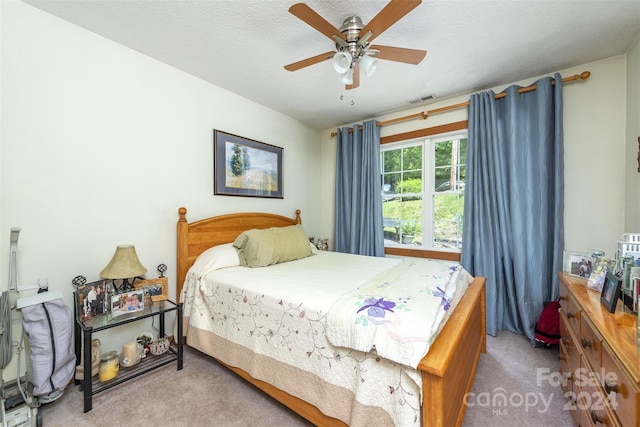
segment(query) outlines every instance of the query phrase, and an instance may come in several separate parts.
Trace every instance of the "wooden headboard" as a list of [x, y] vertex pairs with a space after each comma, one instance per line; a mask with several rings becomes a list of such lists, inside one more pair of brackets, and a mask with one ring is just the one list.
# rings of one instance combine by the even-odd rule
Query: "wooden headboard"
[[177, 224], [177, 266], [176, 301], [180, 300], [180, 294], [188, 271], [198, 256], [207, 249], [217, 245], [233, 242], [240, 233], [252, 229], [262, 229], [272, 227], [283, 227], [302, 223], [300, 215], [301, 211], [297, 209], [295, 219], [273, 214], [252, 212], [229, 214], [207, 218], [191, 223], [187, 222], [186, 215], [187, 209], [181, 206], [178, 211], [179, 217]]

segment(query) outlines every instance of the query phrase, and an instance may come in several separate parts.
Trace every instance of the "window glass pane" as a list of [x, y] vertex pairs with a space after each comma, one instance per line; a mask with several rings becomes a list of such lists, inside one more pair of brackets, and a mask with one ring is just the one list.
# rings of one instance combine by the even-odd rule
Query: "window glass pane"
[[447, 191], [451, 190], [451, 166], [441, 167], [435, 169], [435, 178], [434, 183], [435, 187], [435, 191]]
[[411, 172], [407, 172], [403, 174], [403, 180], [399, 187], [401, 187], [401, 193], [405, 194], [408, 193], [418, 194], [422, 194], [423, 189], [422, 184], [422, 171], [413, 171]]
[[418, 170], [422, 170], [422, 145], [405, 148], [402, 151], [402, 170], [407, 171]]
[[383, 192], [383, 197], [386, 195], [391, 195], [395, 194], [400, 193], [400, 189], [398, 188], [398, 184], [401, 179], [401, 173], [392, 173], [383, 175], [383, 182], [382, 186]]
[[444, 248], [461, 248], [462, 224], [464, 199], [464, 195], [458, 194], [446, 194], [444, 195], [435, 195], [433, 199], [434, 201], [433, 217], [434, 235], [434, 246]]
[[419, 246], [427, 248], [460, 249], [462, 236], [462, 220], [466, 171], [466, 159], [467, 141], [465, 131], [441, 140], [436, 136], [432, 139], [414, 142], [408, 145], [409, 141], [381, 146], [381, 152], [383, 212], [383, 223], [385, 243], [390, 245]]
[[402, 221], [401, 227], [402, 243], [405, 244], [412, 244], [421, 243], [422, 239], [422, 197], [403, 197], [402, 202]]
[[452, 141], [443, 141], [435, 144], [434, 146], [434, 150], [435, 164], [436, 168], [443, 166], [451, 165], [452, 145]]
[[461, 138], [459, 141], [459, 163], [462, 164], [466, 164], [467, 152], [467, 138]]
[[381, 153], [383, 158], [382, 165], [383, 172], [387, 173], [392, 172], [400, 171], [401, 167], [401, 150], [391, 150], [389, 151], [385, 151]]
[[383, 227], [385, 244], [390, 243], [400, 243], [401, 213], [401, 205], [398, 199], [383, 199], [382, 207], [383, 215]]

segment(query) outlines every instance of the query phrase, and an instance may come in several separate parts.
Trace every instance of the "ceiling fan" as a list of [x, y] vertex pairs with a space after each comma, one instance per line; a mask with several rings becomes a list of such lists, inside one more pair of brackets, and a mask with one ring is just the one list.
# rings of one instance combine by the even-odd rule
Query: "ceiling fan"
[[289, 8], [289, 12], [334, 41], [336, 50], [323, 53], [285, 66], [286, 71], [294, 71], [333, 58], [333, 67], [341, 76], [341, 80], [347, 90], [359, 87], [360, 66], [367, 76], [371, 76], [377, 65], [377, 58], [387, 60], [417, 65], [424, 59], [427, 51], [371, 44], [374, 39], [420, 4], [422, 0], [392, 0], [365, 26], [359, 16], [353, 16], [345, 19], [339, 30], [304, 3], [297, 3]]

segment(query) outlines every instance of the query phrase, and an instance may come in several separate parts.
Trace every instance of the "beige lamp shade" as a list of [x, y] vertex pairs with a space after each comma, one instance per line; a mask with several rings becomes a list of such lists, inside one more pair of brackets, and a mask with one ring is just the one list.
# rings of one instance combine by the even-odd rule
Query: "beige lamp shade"
[[143, 266], [141, 264], [136, 253], [134, 245], [118, 245], [114, 255], [108, 265], [104, 268], [100, 274], [101, 277], [107, 279], [126, 279], [144, 275], [148, 270]]

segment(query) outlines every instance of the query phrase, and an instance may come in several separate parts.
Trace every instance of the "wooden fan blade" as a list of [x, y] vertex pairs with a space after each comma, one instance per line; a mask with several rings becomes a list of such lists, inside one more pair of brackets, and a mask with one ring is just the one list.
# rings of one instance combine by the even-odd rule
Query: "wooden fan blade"
[[315, 64], [326, 60], [332, 57], [336, 52], [330, 51], [322, 54], [311, 57], [288, 65], [284, 66], [285, 69], [289, 71], [295, 71], [305, 67], [310, 66]]
[[412, 64], [415, 65], [419, 64], [425, 57], [427, 52], [422, 50], [409, 49], [405, 48], [377, 45], [373, 45], [368, 48], [375, 50], [379, 50], [379, 54], [371, 57], [387, 60]]
[[368, 41], [370, 42], [416, 7], [421, 4], [421, 0], [392, 0], [358, 33], [361, 35], [365, 35], [368, 31], [372, 31], [372, 35]]
[[345, 85], [345, 89], [348, 90], [354, 89], [358, 87], [359, 87], [359, 75], [360, 77], [359, 65], [357, 62], [354, 67], [353, 74], [353, 83], [350, 85]]
[[327, 37], [333, 40], [333, 36], [337, 36], [341, 39], [346, 41], [346, 37], [340, 30], [336, 28], [308, 6], [304, 3], [297, 3], [289, 8], [289, 12], [303, 21]]

